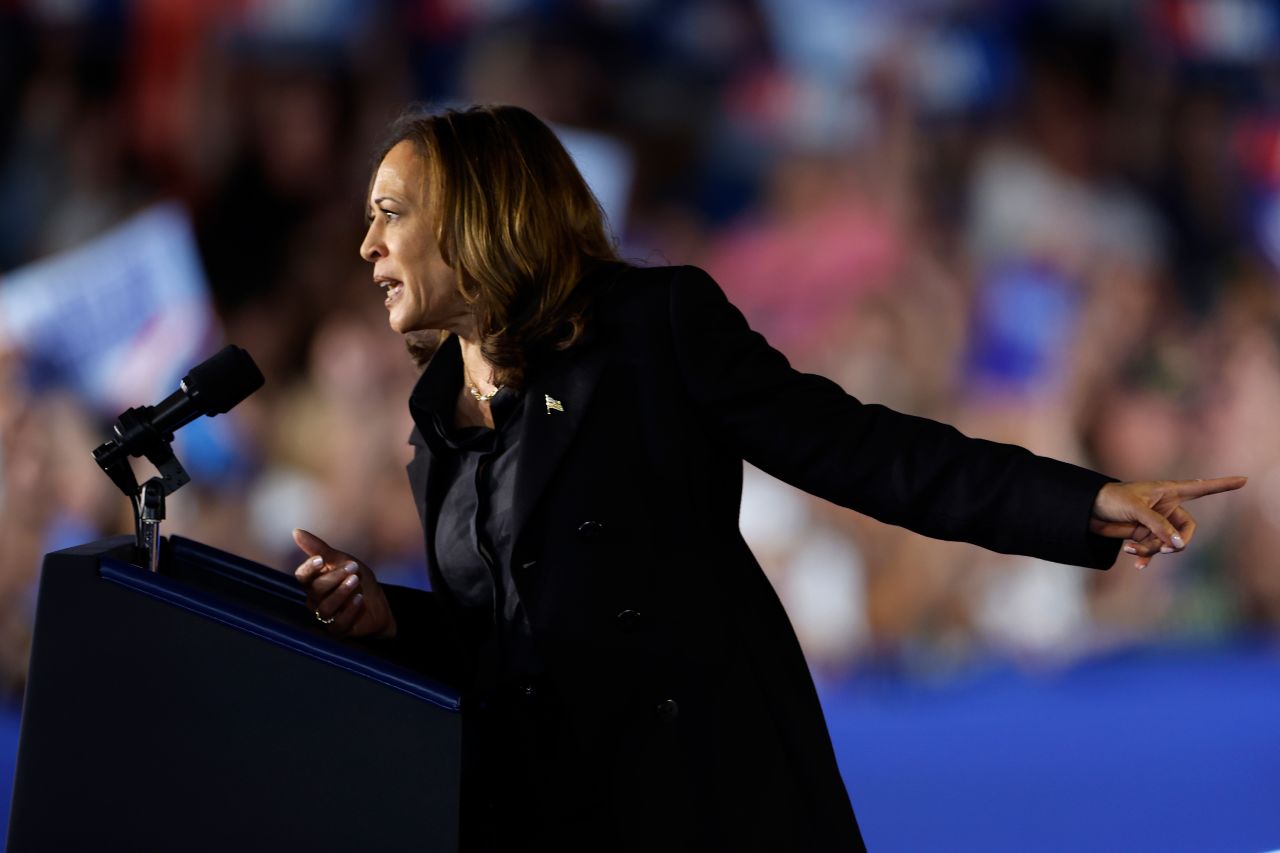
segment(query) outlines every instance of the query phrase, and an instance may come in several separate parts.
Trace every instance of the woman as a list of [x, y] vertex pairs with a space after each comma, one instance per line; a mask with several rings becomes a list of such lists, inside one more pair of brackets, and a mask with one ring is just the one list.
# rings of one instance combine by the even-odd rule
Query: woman
[[797, 373], [749, 327], [710, 278], [696, 268], [636, 269], [617, 262], [595, 200], [551, 131], [522, 109], [500, 106], [405, 119], [395, 126], [369, 187], [369, 227], [361, 250], [385, 296], [391, 328], [412, 336], [427, 364], [410, 398], [415, 456], [408, 473], [423, 522], [432, 594], [380, 585], [369, 566], [302, 530], [295, 537], [309, 557], [296, 571], [316, 615], [336, 635], [377, 639], [407, 659], [442, 667], [463, 689], [482, 734], [468, 789], [463, 837], [472, 849], [555, 846], [560, 849], [855, 850], [862, 843], [804, 660], [785, 614], [737, 529], [743, 459], [820, 497], [928, 535], [1094, 568], [1110, 567], [1122, 538], [1140, 566], [1189, 542], [1196, 526], [1181, 502], [1243, 485], [1245, 479], [1127, 484], [1017, 448], [964, 437], [950, 427], [856, 401], [824, 378]]

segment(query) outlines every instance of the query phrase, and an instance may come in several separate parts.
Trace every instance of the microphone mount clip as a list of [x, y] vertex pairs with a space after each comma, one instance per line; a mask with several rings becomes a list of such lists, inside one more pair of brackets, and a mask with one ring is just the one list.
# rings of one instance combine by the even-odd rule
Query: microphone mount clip
[[[190, 477], [174, 453], [171, 444], [174, 434], [158, 432], [152, 425], [151, 407], [129, 408], [122, 413], [113, 428], [116, 437], [102, 444], [93, 453], [96, 462], [124, 494], [131, 499], [135, 521], [136, 546], [152, 572], [158, 571], [161, 541], [159, 527], [166, 514], [165, 497], [190, 481]], [[129, 455], [145, 457], [157, 469], [158, 475], [150, 478], [140, 486], [128, 461]]]

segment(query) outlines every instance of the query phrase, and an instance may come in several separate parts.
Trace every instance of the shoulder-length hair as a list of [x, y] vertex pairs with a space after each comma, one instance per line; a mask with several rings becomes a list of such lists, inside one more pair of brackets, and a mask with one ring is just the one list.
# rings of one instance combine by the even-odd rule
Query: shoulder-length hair
[[[599, 204], [556, 135], [532, 113], [515, 106], [477, 106], [466, 109], [406, 113], [393, 124], [374, 161], [374, 169], [395, 145], [409, 140], [426, 161], [427, 191], [438, 203], [437, 239], [444, 262], [455, 271], [458, 290], [476, 315], [483, 355], [495, 368], [495, 382], [519, 387], [530, 360], [543, 351], [569, 348], [582, 336], [588, 299], [576, 286], [585, 274], [601, 264], [619, 261]], [[405, 336], [414, 360], [423, 367], [446, 337], [430, 331]]]

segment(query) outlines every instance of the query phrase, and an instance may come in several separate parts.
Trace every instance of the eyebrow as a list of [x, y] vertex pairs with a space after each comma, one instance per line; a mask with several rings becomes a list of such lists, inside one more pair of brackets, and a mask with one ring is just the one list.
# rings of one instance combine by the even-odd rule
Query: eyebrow
[[395, 203], [402, 203], [397, 198], [389, 196], [380, 196], [372, 199], [372, 203], [375, 205], [388, 201]]

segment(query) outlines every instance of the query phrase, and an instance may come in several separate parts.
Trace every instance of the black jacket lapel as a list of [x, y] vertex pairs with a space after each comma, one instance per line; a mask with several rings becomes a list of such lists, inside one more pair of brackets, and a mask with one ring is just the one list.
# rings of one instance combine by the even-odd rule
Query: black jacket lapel
[[[440, 393], [440, 385], [456, 382], [461, 372], [461, 354], [456, 336], [450, 336], [444, 340], [419, 379], [410, 395], [409, 410], [416, 424], [409, 441], [414, 447], [414, 456], [407, 467], [411, 487], [424, 533], [426, 562], [430, 579], [433, 585], [440, 581], [435, 568], [435, 540], [436, 524], [444, 488], [448, 486], [449, 462], [438, 457], [432, 449], [432, 442], [425, 437], [434, 427], [429, 411], [432, 394]], [[449, 399], [448, 412], [452, 416], [453, 399]]]
[[440, 468], [433, 464], [433, 455], [428, 448], [416, 425], [410, 436], [409, 442], [414, 448], [414, 456], [406, 467], [410, 486], [423, 530], [429, 572], [434, 559], [435, 513], [428, 513], [428, 507], [435, 505], [433, 501], [437, 496], [432, 493], [433, 480], [432, 476], [433, 468]]
[[554, 355], [543, 370], [532, 371], [526, 386], [513, 512], [514, 542], [518, 552], [523, 531], [537, 503], [584, 419], [604, 366], [604, 356], [601, 348], [585, 342], [580, 346]]

